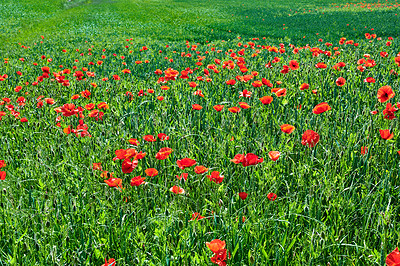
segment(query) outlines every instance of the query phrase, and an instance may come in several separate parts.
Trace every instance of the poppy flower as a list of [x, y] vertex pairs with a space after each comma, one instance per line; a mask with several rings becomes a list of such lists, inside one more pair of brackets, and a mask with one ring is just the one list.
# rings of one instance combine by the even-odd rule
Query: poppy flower
[[400, 253], [398, 247], [396, 247], [391, 253], [387, 255], [386, 260], [386, 265], [389, 266], [400, 266]]
[[198, 167], [197, 165], [194, 169], [195, 173], [198, 174], [202, 174], [208, 171], [208, 168], [204, 167], [206, 166], [200, 165]]
[[226, 244], [226, 242], [218, 239], [215, 239], [210, 242], [206, 242], [206, 246], [214, 253], [218, 253], [221, 250], [225, 248]]
[[110, 258], [107, 262], [107, 259], [105, 259], [105, 264], [101, 265], [104, 266], [116, 266], [115, 261], [115, 259], [114, 258]]
[[271, 104], [273, 100], [273, 97], [269, 96], [264, 96], [260, 98], [259, 99], [263, 105]]
[[182, 188], [178, 186], [174, 186], [169, 189], [169, 190], [174, 193], [177, 194], [184, 194], [185, 192], [186, 191]]
[[275, 201], [275, 200], [277, 197], [278, 196], [274, 193], [270, 192], [269, 194], [268, 192], [267, 198], [271, 201]]
[[24, 123], [24, 122], [28, 122], [28, 119], [24, 117], [25, 118], [21, 118], [20, 121]]
[[306, 130], [303, 134], [301, 144], [307, 146], [311, 148], [315, 146], [319, 141], [320, 137], [319, 134], [312, 130]]
[[320, 114], [325, 112], [332, 109], [331, 108], [326, 102], [324, 102], [319, 104], [314, 107], [313, 112], [315, 114]]
[[167, 159], [172, 152], [173, 150], [171, 148], [165, 147], [166, 148], [161, 148], [158, 153], [157, 153], [155, 157], [159, 160], [163, 160]]
[[184, 181], [187, 181], [188, 175], [188, 173], [183, 173], [179, 176], [180, 175], [176, 175], [176, 178], [179, 180], [181, 180], [183, 177]]
[[164, 133], [160, 133], [156, 136], [162, 141], [169, 140], [169, 136], [168, 136]]
[[199, 215], [201, 214], [196, 212], [192, 214], [192, 218], [189, 220], [191, 221], [204, 219], [206, 217]]
[[281, 97], [286, 96], [286, 92], [287, 92], [286, 88], [282, 88], [278, 90], [275, 94], [277, 97]]
[[394, 97], [395, 94], [391, 87], [392, 86], [382, 86], [378, 91], [377, 95], [378, 101], [382, 103], [385, 102]]
[[239, 106], [243, 109], [248, 109], [251, 107], [245, 102], [239, 102]]
[[129, 142], [131, 145], [138, 146], [139, 144], [138, 140], [136, 139], [131, 138], [130, 140], [129, 138]]
[[207, 175], [207, 178], [211, 181], [217, 183], [215, 184], [219, 184], [223, 181], [224, 177], [225, 176], [220, 175], [220, 172], [218, 171], [214, 171], [210, 174], [212, 175]]
[[235, 163], [236, 164], [242, 163], [243, 168], [244, 167], [252, 165], [256, 165], [263, 162], [263, 158], [260, 158], [256, 155], [252, 153], [247, 153], [249, 154], [238, 154], [232, 159], [230, 161]]
[[248, 194], [249, 193], [243, 192], [239, 192], [238, 194], [241, 199], [244, 200], [247, 198]]
[[368, 148], [366, 146], [362, 146], [361, 149], [361, 155], [365, 155], [368, 151]]
[[316, 64], [315, 67], [319, 69], [326, 69], [327, 67], [328, 66], [324, 63], [320, 62]]
[[240, 91], [239, 98], [241, 97], [245, 97], [246, 98], [251, 97], [252, 92], [245, 89], [245, 91], [244, 89], [241, 93]]
[[137, 167], [138, 163], [138, 161], [136, 160], [131, 161], [130, 159], [125, 159], [122, 164], [122, 172], [125, 173], [130, 173]]
[[6, 166], [6, 164], [4, 160], [0, 160], [0, 169]]
[[120, 187], [121, 189], [122, 185], [122, 179], [118, 178], [112, 178], [114, 177], [110, 178], [103, 181], [110, 187]]
[[227, 109], [229, 110], [229, 111], [233, 113], [237, 113], [240, 112], [241, 109], [238, 107], [232, 107]]
[[395, 118], [395, 114], [394, 114], [398, 109], [389, 102], [388, 102], [385, 109], [382, 112], [384, 116], [384, 119], [393, 120]]
[[278, 160], [280, 156], [280, 152], [278, 151], [270, 151], [268, 154], [270, 158], [272, 161], [276, 161]]
[[219, 112], [223, 109], [224, 105], [217, 105], [213, 106], [214, 109]]
[[389, 140], [393, 138], [394, 136], [394, 135], [392, 132], [391, 134], [389, 129], [383, 130], [379, 129], [380, 134], [382, 139]]
[[201, 105], [197, 104], [193, 104], [192, 107], [193, 110], [201, 110], [203, 107]]
[[102, 169], [101, 162], [97, 163], [93, 163], [93, 170], [98, 170], [102, 171]]
[[232, 86], [236, 84], [236, 81], [233, 79], [226, 81], [226, 82], [227, 85], [231, 85]]
[[61, 111], [63, 115], [63, 116], [67, 117], [72, 116], [78, 113], [78, 109], [75, 109], [75, 105], [73, 104], [65, 104], [61, 107]]
[[228, 264], [226, 263], [227, 257], [227, 250], [225, 249], [221, 249], [219, 252], [215, 253], [214, 252], [214, 256], [210, 258], [211, 262], [220, 266], [225, 266]]
[[5, 180], [6, 176], [6, 172], [4, 171], [0, 171], [0, 180]]
[[150, 135], [146, 135], [142, 137], [144, 138], [143, 139], [148, 142], [154, 142], [157, 140], [153, 137], [155, 136]]
[[150, 177], [153, 177], [158, 175], [158, 170], [154, 168], [149, 168], [145, 170], [146, 175]]
[[178, 161], [176, 162], [179, 168], [183, 170], [184, 169], [188, 167], [190, 167], [196, 164], [197, 162], [195, 160], [188, 158], [184, 158], [180, 160], [176, 160]]
[[164, 97], [163, 96], [159, 96], [158, 95], [157, 100], [162, 101], [164, 100]]
[[189, 82], [189, 86], [193, 88], [194, 88], [198, 85], [194, 82]]
[[371, 77], [367, 77], [367, 78], [363, 80], [364, 82], [369, 83], [375, 83], [376, 80], [375, 79]]
[[295, 127], [291, 125], [288, 124], [284, 124], [280, 126], [282, 132], [289, 134], [291, 134], [295, 129]]
[[289, 63], [289, 65], [290, 69], [295, 70], [299, 69], [299, 63], [295, 60], [291, 60]]
[[131, 180], [130, 185], [133, 186], [139, 186], [144, 183], [144, 182], [146, 178], [142, 178], [141, 176], [135, 176], [137, 177], [133, 177]]
[[309, 88], [309, 84], [305, 83], [304, 83], [300, 86], [300, 90], [305, 90]]
[[341, 87], [345, 85], [346, 81], [343, 77], [339, 77], [336, 81], [336, 83], [335, 81], [336, 85]]

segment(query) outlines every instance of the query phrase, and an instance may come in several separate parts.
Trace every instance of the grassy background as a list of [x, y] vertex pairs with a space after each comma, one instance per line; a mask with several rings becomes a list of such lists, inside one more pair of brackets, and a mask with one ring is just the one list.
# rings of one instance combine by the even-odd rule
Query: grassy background
[[[105, 258], [114, 257], [119, 265], [208, 265], [212, 254], [204, 244], [215, 238], [225, 240], [232, 257], [228, 265], [361, 265], [384, 265], [384, 258], [400, 243], [399, 216], [399, 120], [383, 120], [381, 113], [386, 104], [377, 103], [376, 92], [382, 85], [391, 85], [396, 94], [393, 104], [399, 96], [399, 77], [388, 74], [391, 69], [399, 70], [392, 60], [399, 51], [398, 8], [337, 8], [328, 1], [253, 1], [126, 1], [6, 1], [0, 3], [2, 56], [9, 58], [8, 63], [0, 65], [0, 74], [8, 74], [10, 78], [0, 83], [1, 96], [11, 98], [14, 105], [18, 96], [27, 97], [27, 105], [18, 111], [30, 121], [24, 124], [8, 115], [0, 121], [0, 158], [6, 161], [7, 179], [1, 182], [0, 261], [1, 265], [101, 265]], [[212, 82], [198, 82], [206, 98], [195, 97], [188, 83], [203, 74], [203, 69], [217, 58], [223, 61], [231, 59], [229, 50], [239, 51], [238, 42], [247, 43], [253, 37], [260, 37], [256, 45], [278, 45], [283, 41], [288, 52], [280, 55], [263, 49], [258, 57], [252, 57], [254, 50], [247, 48], [244, 57], [249, 71], [259, 71], [258, 79], [269, 78], [276, 88], [278, 79], [288, 91], [287, 97], [275, 98], [271, 105], [263, 106], [257, 98], [272, 94], [267, 87], [253, 88], [250, 83], [238, 83], [232, 88], [224, 83], [240, 74], [238, 67], [211, 74]], [[77, 138], [73, 135], [65, 135], [55, 124], [54, 106], [35, 107], [40, 95], [55, 98], [57, 107], [72, 101], [78, 106], [105, 101], [110, 105], [102, 122], [86, 117], [92, 138]], [[64, 87], [47, 79], [37, 86], [23, 85], [41, 76], [41, 66], [49, 66], [52, 73], [65, 68], [86, 67], [97, 75], [79, 83], [70, 73], [71, 87]], [[148, 154], [131, 175], [122, 174], [119, 162], [112, 162], [115, 150], [130, 147], [127, 140], [133, 136], [142, 142], [138, 148]], [[186, 47], [185, 40], [200, 43], [197, 50], [205, 59], [189, 80], [180, 79], [169, 83], [171, 90], [161, 91], [154, 70], [197, 68], [197, 54]], [[189, 182], [178, 182], [174, 175], [182, 174], [175, 161], [187, 156], [214, 170], [222, 171], [226, 179], [218, 186], [189, 168]], [[288, 46], [309, 44], [334, 53], [333, 49], [323, 45], [327, 40], [340, 48], [341, 55], [313, 57], [307, 49], [293, 55]], [[94, 162], [102, 162], [103, 168], [123, 179], [124, 191], [109, 188], [91, 167]], [[265, 158], [265, 162], [255, 167], [244, 168], [229, 161], [236, 153], [251, 152]], [[158, 168], [160, 175], [147, 179], [148, 184], [137, 188], [129, 186], [130, 177], [143, 174], [150, 167]], [[302, 132], [311, 128], [321, 135], [320, 143], [311, 150], [300, 144]], [[369, 53], [378, 65], [360, 74], [355, 62]], [[142, 136], [162, 132], [171, 137], [167, 142], [143, 143]], [[155, 152], [167, 146], [175, 150], [167, 161], [154, 160]], [[235, 115], [225, 109], [246, 100], [252, 107]], [[327, 101], [333, 110], [316, 116], [311, 110], [316, 104]], [[297, 60], [302, 68], [285, 75], [279, 72], [291, 60]], [[382, 141], [377, 130], [389, 128], [396, 134], [394, 140]], [[90, 99], [71, 100], [71, 96], [87, 89], [92, 91]], [[361, 43], [359, 47], [336, 44], [341, 36]], [[286, 123], [296, 126], [295, 133], [284, 135], [278, 126]], [[167, 190], [173, 185], [180, 185], [188, 192], [178, 197]], [[276, 162], [270, 161], [267, 153], [272, 150], [282, 151], [282, 157]], [[283, 60], [270, 70], [263, 66], [277, 55]], [[377, 34], [382, 40], [365, 41], [364, 35], [366, 31]], [[154, 88], [156, 93], [138, 98], [138, 90]], [[76, 117], [63, 118], [62, 126], [79, 124]], [[244, 88], [253, 91], [249, 100], [237, 97]], [[332, 70], [332, 65], [342, 61], [348, 65], [341, 72]], [[199, 212], [208, 219], [189, 222], [193, 212]], [[334, 80], [341, 76], [348, 80], [344, 87], [337, 87]], [[224, 112], [216, 113], [211, 107], [218, 103], [225, 104]], [[329, 65], [327, 70], [317, 70], [313, 65], [322, 61]], [[305, 81], [311, 84], [310, 90], [300, 92], [299, 85]], [[242, 191], [249, 192], [249, 198], [242, 202], [237, 194]], [[267, 198], [269, 191], [278, 194], [277, 200], [271, 203]], [[362, 80], [370, 76], [378, 81], [374, 84], [366, 84]], [[360, 154], [361, 146], [368, 146], [369, 153], [364, 157]], [[200, 112], [191, 110], [194, 103], [204, 106]], [[133, 91], [134, 101], [128, 101], [125, 91]], [[395, 37], [391, 47], [385, 45], [388, 36]], [[132, 75], [123, 75], [121, 71], [126, 68], [132, 69]], [[113, 73], [122, 76], [120, 81], [111, 81]], [[148, 64], [135, 65], [136, 60], [150, 60]], [[380, 58], [380, 51], [388, 51], [389, 58]], [[103, 66], [87, 65], [103, 59]], [[162, 94], [166, 99], [161, 103], [154, 98]], [[180, 52], [193, 53], [192, 57], [181, 57]], [[22, 84], [23, 90], [17, 94], [13, 89]], [[375, 117], [369, 113], [376, 108], [380, 112]], [[139, 52], [142, 45], [147, 45], [150, 50]], [[95, 89], [90, 86], [91, 81], [100, 85]], [[25, 50], [18, 43], [32, 47]], [[213, 46], [222, 53], [212, 52]], [[317, 88], [317, 96], [310, 92]]]

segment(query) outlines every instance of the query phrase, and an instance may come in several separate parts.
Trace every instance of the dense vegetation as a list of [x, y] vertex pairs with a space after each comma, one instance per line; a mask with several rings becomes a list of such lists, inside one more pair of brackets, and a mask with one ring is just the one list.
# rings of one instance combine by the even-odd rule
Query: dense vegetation
[[[400, 146], [397, 112], [400, 92], [399, 6], [396, 2], [358, 3], [319, 1], [192, 1], [75, 0], [71, 1], [4, 0], [0, 4], [0, 49], [2, 56], [0, 64], [0, 233], [0, 265], [102, 265], [105, 259], [115, 258], [117, 265], [211, 265], [220, 254], [220, 265], [349, 265], [385, 265], [386, 256], [400, 244], [399, 174]], [[212, 246], [214, 239], [224, 240], [227, 246]]]

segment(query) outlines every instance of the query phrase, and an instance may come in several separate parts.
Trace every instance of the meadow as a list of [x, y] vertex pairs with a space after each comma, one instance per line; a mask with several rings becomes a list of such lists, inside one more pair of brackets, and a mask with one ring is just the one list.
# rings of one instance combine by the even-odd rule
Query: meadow
[[400, 78], [400, 5], [395, 1], [365, 2], [327, 1], [264, 1], [216, 0], [198, 1], [74, 0], [70, 1], [4, 0], [0, 3], [0, 236], [0, 265], [323, 265], [400, 265], [400, 254], [396, 248], [400, 245], [400, 151], [398, 118]]

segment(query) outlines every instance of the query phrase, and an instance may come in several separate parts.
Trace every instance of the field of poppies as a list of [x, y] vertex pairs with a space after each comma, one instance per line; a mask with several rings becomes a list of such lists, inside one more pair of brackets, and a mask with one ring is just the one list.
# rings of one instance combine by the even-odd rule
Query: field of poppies
[[0, 42], [0, 212], [0, 265], [342, 265], [400, 265], [400, 141], [399, 113], [400, 105], [400, 4], [394, 1], [348, 3], [344, 1], [276, 1], [272, 3], [222, 0], [194, 1], [74, 0], [70, 1], [4, 0], [0, 5]]

